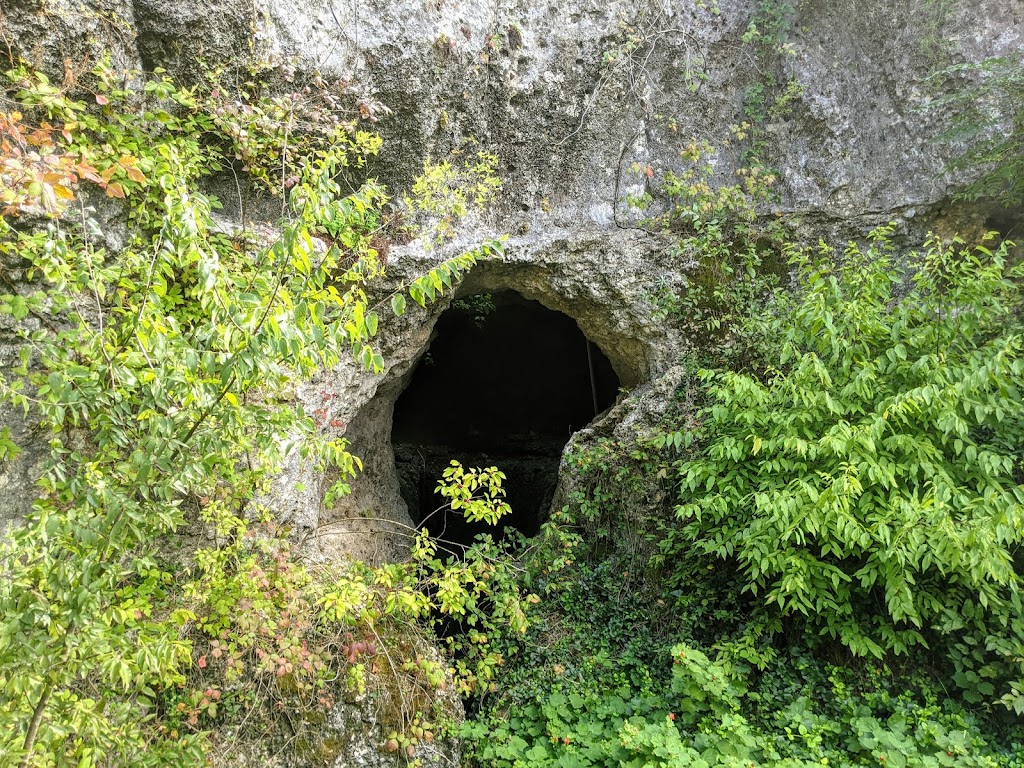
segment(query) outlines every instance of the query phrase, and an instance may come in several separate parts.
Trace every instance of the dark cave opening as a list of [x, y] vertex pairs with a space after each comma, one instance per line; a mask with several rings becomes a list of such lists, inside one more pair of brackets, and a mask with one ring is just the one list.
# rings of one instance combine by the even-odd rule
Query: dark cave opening
[[561, 452], [570, 436], [615, 402], [620, 383], [607, 357], [581, 331], [573, 319], [511, 291], [468, 296], [456, 302], [438, 319], [432, 341], [395, 406], [392, 437], [401, 491], [414, 521], [445, 542], [456, 552], [471, 543], [476, 534], [492, 529], [482, 524], [470, 526], [457, 512], [433, 512], [443, 506], [441, 495], [433, 493], [444, 470], [453, 458], [467, 467], [497, 466], [506, 476], [505, 486], [512, 513], [498, 523], [499, 530], [510, 525], [529, 537], [537, 533], [554, 495]]

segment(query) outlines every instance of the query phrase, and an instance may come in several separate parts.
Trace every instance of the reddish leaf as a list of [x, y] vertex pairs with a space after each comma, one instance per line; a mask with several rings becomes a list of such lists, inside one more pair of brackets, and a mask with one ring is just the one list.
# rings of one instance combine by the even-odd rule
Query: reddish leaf
[[96, 94], [95, 99], [96, 103], [100, 105], [106, 105], [110, 102], [107, 96], [100, 94]]
[[111, 183], [105, 189], [107, 196], [120, 199], [124, 199], [126, 196], [123, 186], [119, 183]]
[[103, 184], [104, 181], [95, 168], [87, 163], [80, 163], [77, 167], [78, 172], [82, 178], [84, 178], [99, 184]]

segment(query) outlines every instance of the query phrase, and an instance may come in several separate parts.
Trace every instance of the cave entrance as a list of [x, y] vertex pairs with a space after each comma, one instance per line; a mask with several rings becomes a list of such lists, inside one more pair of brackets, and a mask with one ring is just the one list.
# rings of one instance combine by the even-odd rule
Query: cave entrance
[[507, 475], [505, 485], [512, 513], [498, 524], [500, 529], [510, 525], [529, 537], [537, 533], [553, 498], [561, 453], [570, 436], [615, 402], [620, 383], [607, 357], [581, 331], [573, 319], [511, 291], [471, 295], [455, 301], [438, 320], [432, 342], [395, 405], [392, 436], [401, 493], [417, 526], [431, 516], [424, 527], [434, 536], [451, 543], [456, 550], [467, 545], [487, 526], [470, 526], [455, 512], [432, 514], [444, 501], [433, 489], [452, 458], [467, 466], [496, 466]]

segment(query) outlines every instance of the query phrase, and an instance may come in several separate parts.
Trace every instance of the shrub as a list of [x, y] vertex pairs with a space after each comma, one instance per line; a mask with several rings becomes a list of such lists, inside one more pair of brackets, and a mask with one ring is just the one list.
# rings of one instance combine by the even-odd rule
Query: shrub
[[[364, 291], [383, 266], [374, 245], [386, 195], [371, 181], [344, 193], [340, 178], [380, 145], [351, 121], [332, 120], [325, 134], [290, 139], [289, 127], [322, 110], [300, 96], [279, 99], [253, 90], [182, 90], [164, 76], [147, 82], [140, 93], [124, 90], [130, 79], [101, 65], [71, 93], [22, 68], [8, 71], [8, 95], [25, 111], [0, 115], [0, 257], [24, 270], [26, 281], [2, 288], [0, 314], [14, 318], [23, 342], [21, 365], [0, 382], [0, 391], [45, 430], [51, 451], [32, 514], [0, 544], [0, 752], [23, 766], [62, 764], [184, 765], [202, 759], [201, 739], [151, 728], [159, 695], [184, 685], [193, 646], [180, 630], [189, 617], [173, 609], [174, 575], [154, 555], [160, 537], [179, 529], [191, 509], [238, 517], [292, 448], [322, 467], [337, 466], [344, 481], [360, 464], [342, 441], [323, 431], [289, 396], [295, 382], [352, 355], [378, 372], [384, 363], [373, 344], [379, 320]], [[245, 226], [226, 234], [212, 215], [219, 203], [200, 188], [199, 180], [237, 161], [280, 196], [282, 221], [270, 243]], [[254, 591], [252, 579], [264, 566], [227, 547], [200, 555], [200, 570], [233, 565], [205, 588], [227, 604]], [[456, 256], [412, 283], [405, 292], [421, 305], [446, 290], [464, 269], [501, 246], [487, 245]], [[118, 202], [129, 226], [125, 242], [110, 253], [88, 205], [104, 195]], [[306, 584], [296, 572], [276, 586], [276, 602], [262, 608], [304, 612]], [[204, 617], [203, 632], [223, 631], [224, 611]], [[187, 710], [217, 711], [209, 696], [185, 703]], [[315, 663], [290, 645], [284, 664]], [[17, 449], [2, 431], [0, 449], [6, 457]], [[396, 314], [406, 310], [401, 291], [391, 301]]]
[[1019, 315], [1021, 270], [1006, 266], [1007, 242], [997, 248], [948, 246], [932, 239], [900, 268], [892, 252], [888, 228], [874, 231], [867, 251], [851, 244], [837, 267], [831, 249], [791, 250], [791, 262], [800, 279], [793, 299], [780, 298], [770, 316], [756, 319], [782, 341], [780, 356], [762, 377], [716, 369], [703, 372], [709, 403], [700, 416], [700, 455], [678, 464], [680, 483], [679, 528], [662, 546], [666, 553], [692, 549], [738, 565], [745, 587], [785, 615], [799, 615], [822, 634], [836, 638], [857, 654], [902, 652], [926, 642], [925, 632], [955, 616], [1009, 610], [1019, 582], [1014, 559], [1024, 535], [1024, 497], [1019, 456], [1024, 443], [1024, 363]]

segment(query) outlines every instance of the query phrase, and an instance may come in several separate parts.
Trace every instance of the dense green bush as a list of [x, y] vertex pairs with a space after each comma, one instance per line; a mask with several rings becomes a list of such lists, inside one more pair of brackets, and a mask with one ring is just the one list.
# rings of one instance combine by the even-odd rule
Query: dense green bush
[[[1022, 734], [1000, 705], [1022, 710], [1024, 626], [1017, 590], [1024, 495], [1020, 459], [1024, 436], [1020, 269], [1008, 264], [1008, 242], [991, 249], [930, 240], [920, 254], [897, 254], [885, 227], [838, 255], [828, 248], [787, 248], [796, 289], [755, 305], [727, 334], [739, 346], [719, 353], [720, 367], [689, 378], [657, 429], [635, 440], [594, 439], [568, 457], [578, 479], [568, 507], [546, 525], [525, 560], [527, 578], [544, 598], [526, 640], [504, 638], [507, 666], [466, 731], [473, 758], [480, 766], [1019, 766]], [[666, 484], [674, 477], [679, 498], [674, 514], [662, 512]], [[696, 349], [686, 366], [715, 357], [714, 349]], [[646, 535], [653, 550], [623, 545]], [[913, 647], [913, 662], [895, 661]]]
[[[940, 681], [923, 666], [897, 671], [872, 662], [829, 663], [796, 642], [783, 653], [766, 643], [758, 622], [704, 573], [696, 572], [680, 590], [661, 590], [649, 583], [632, 591], [623, 587], [623, 562], [613, 557], [560, 570], [550, 598], [541, 604], [527, 635], [505, 644], [507, 662], [494, 693], [481, 697], [479, 713], [463, 729], [472, 764], [498, 768], [554, 767], [681, 768], [685, 766], [775, 767], [838, 766], [1021, 766], [1024, 753], [1012, 743], [1021, 733], [996, 727], [949, 699]], [[562, 539], [551, 527], [545, 533], [554, 540]], [[713, 617], [721, 612], [732, 615], [731, 621]], [[673, 602], [689, 597], [683, 609]]]
[[679, 530], [662, 544], [667, 553], [689, 547], [739, 564], [748, 588], [785, 614], [801, 613], [814, 628], [840, 640], [856, 653], [877, 655], [925, 643], [924, 632], [978, 607], [992, 615], [1012, 606], [1019, 581], [1013, 560], [1024, 536], [1024, 498], [1019, 457], [1024, 441], [1024, 360], [1021, 356], [1019, 271], [1006, 266], [1006, 242], [996, 250], [957, 248], [932, 241], [897, 265], [885, 229], [876, 231], [867, 250], [850, 245], [838, 266], [829, 248], [792, 252], [799, 283], [795, 297], [778, 301], [772, 315], [759, 319], [779, 341], [779, 354], [760, 377], [723, 370], [704, 372], [710, 405], [701, 412], [701, 454], [680, 464]]

